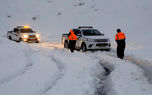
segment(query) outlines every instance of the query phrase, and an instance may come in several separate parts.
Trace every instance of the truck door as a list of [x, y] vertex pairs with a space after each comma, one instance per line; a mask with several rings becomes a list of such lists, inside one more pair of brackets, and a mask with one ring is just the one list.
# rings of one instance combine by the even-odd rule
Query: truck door
[[73, 29], [74, 33], [77, 35], [77, 39], [75, 48], [77, 49], [81, 48], [81, 44], [82, 42], [81, 37], [82, 35], [80, 30], [78, 29]]
[[19, 35], [19, 29], [15, 28], [14, 27], [14, 31], [12, 33], [12, 39], [16, 41], [18, 41]]

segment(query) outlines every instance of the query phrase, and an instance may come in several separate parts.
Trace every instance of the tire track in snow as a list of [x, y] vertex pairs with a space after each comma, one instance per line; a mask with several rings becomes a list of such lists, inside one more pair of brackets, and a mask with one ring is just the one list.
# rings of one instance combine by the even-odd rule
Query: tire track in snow
[[[126, 53], [123, 60], [128, 61], [134, 64], [135, 64], [144, 71], [144, 75], [148, 80], [148, 82], [152, 84], [152, 68], [151, 70], [152, 66], [152, 62], [146, 61], [148, 60], [143, 60], [134, 56], [135, 55], [128, 55]], [[117, 57], [116, 52], [117, 51], [113, 50], [111, 52], [107, 52], [103, 53], [106, 54], [112, 57], [118, 58]]]
[[[135, 64], [144, 71], [144, 75], [148, 80], [148, 82], [152, 84], [152, 68], [151, 70], [152, 66], [152, 62], [146, 61], [148, 60], [143, 60], [134, 56], [135, 55], [126, 55], [128, 54], [125, 55], [123, 60], [129, 61], [130, 62], [134, 64]], [[106, 54], [113, 57], [117, 58], [116, 51], [115, 50], [111, 50], [113, 51], [109, 53], [107, 52]]]
[[[112, 78], [111, 75], [116, 74], [121, 75], [121, 73], [118, 72], [118, 70], [121, 70], [120, 68], [122, 67], [123, 68], [122, 70], [122, 75], [124, 72], [125, 74], [126, 70], [125, 67], [126, 66], [130, 66], [133, 70], [133, 68], [137, 68], [135, 70], [127, 71], [128, 74], [130, 74], [130, 77], [127, 78], [130, 80], [129, 83], [134, 84], [134, 82], [130, 81], [134, 79], [136, 80], [135, 83], [138, 83], [136, 84], [142, 86], [136, 89], [137, 90], [141, 91], [142, 93], [144, 92], [148, 93], [150, 95], [149, 92], [145, 92], [148, 91], [149, 91], [151, 90], [147, 88], [148, 90], [142, 92], [142, 91], [140, 90], [144, 88], [141, 87], [149, 87], [149, 85], [146, 86], [147, 83], [148, 85], [148, 81], [144, 76], [144, 74], [140, 72], [145, 70], [141, 69], [143, 68], [139, 68], [139, 66], [137, 64], [133, 64], [135, 63], [136, 63], [140, 64], [139, 63], [144, 66], [145, 68], [145, 64], [146, 63], [142, 64], [143, 62], [144, 61], [139, 61], [139, 59], [135, 60], [134, 62], [134, 63], [132, 62], [134, 59], [132, 59], [133, 57], [130, 58], [130, 61], [127, 61], [129, 60], [125, 58], [124, 60], [120, 60], [117, 58], [113, 56], [111, 56], [112, 59], [115, 60], [115, 59], [118, 60], [113, 62], [116, 63], [114, 62], [122, 62], [120, 61], [124, 62], [123, 61], [129, 65], [123, 64], [117, 64], [115, 65], [111, 63], [113, 61], [107, 60], [110, 59], [110, 58], [108, 58], [109, 54], [107, 57], [105, 57], [106, 59], [105, 61], [104, 58], [101, 58], [105, 55], [100, 56], [96, 55], [94, 57], [98, 59], [99, 61], [100, 59], [100, 63], [104, 68], [107, 73], [104, 74], [106, 74], [104, 78], [101, 77], [101, 84], [102, 84], [98, 89], [97, 87], [98, 93], [97, 95], [116, 95], [118, 94], [114, 92], [122, 93], [116, 90], [118, 89], [115, 90], [115, 88], [112, 88], [113, 84], [112, 80], [111, 82], [111, 78]], [[134, 74], [135, 73], [138, 75], [134, 76]], [[140, 77], [142, 76], [143, 76], [141, 80]], [[134, 92], [132, 89], [131, 92]], [[145, 83], [143, 80], [145, 79]], [[118, 68], [115, 70], [113, 69]], [[149, 69], [148, 69], [148, 70], [152, 71]], [[124, 69], [125, 70], [125, 72], [124, 71], [123, 72]], [[139, 74], [136, 73], [139, 72]], [[114, 83], [118, 83], [116, 82], [114, 82]], [[120, 81], [122, 80], [121, 78]], [[114, 81], [115, 79], [114, 77], [114, 79]], [[125, 87], [124, 85], [123, 87]], [[134, 67], [131, 67], [132, 66]], [[112, 72], [114, 73], [111, 73]]]
[[[137, 65], [138, 66], [142, 69], [143, 69], [145, 77], [147, 78], [150, 83], [152, 83], [152, 69], [151, 71], [152, 65], [151, 66], [150, 62], [133, 57], [135, 56], [126, 55], [124, 59], [125, 60]], [[104, 63], [103, 59], [102, 61], [101, 59], [101, 63], [105, 70], [106, 71], [105, 76], [104, 78], [101, 78], [101, 84], [104, 86], [100, 86], [98, 89], [97, 87], [98, 93], [97, 95], [106, 95], [108, 91], [112, 89], [113, 88], [108, 88], [111, 87], [106, 85], [110, 85], [110, 83], [106, 84], [108, 83], [103, 81], [107, 81], [110, 82], [109, 78], [108, 77], [108, 76], [112, 70], [111, 71], [111, 67], [103, 65]], [[117, 58], [116, 52], [114, 50], [111, 52], [104, 52], [104, 54], [106, 54], [112, 57]], [[43, 92], [46, 92], [50, 89], [56, 84], [57, 80], [61, 79], [59, 77], [59, 76], [53, 79], [56, 80], [54, 84], [54, 82]], [[56, 63], [56, 59], [51, 59], [54, 60]], [[51, 46], [45, 45], [46, 46], [50, 47]]]
[[43, 94], [44, 94], [48, 91], [54, 86], [55, 86], [58, 81], [59, 80], [63, 77], [65, 72], [65, 68], [62, 62], [59, 61], [56, 57], [52, 56], [51, 55], [52, 60], [57, 64], [58, 70], [54, 75], [54, 77], [49, 81], [48, 81], [46, 86], [44, 90], [43, 89]]
[[[111, 85], [112, 85], [112, 82], [110, 78], [109, 77], [109, 76], [114, 69], [114, 66], [110, 63], [100, 59], [100, 58], [96, 57], [99, 61], [100, 60], [99, 63], [104, 69], [105, 70], [104, 75], [99, 77], [100, 81], [96, 89], [97, 89], [97, 94], [95, 95], [108, 95], [108, 92], [111, 91], [116, 92], [114, 90]], [[117, 95], [118, 94], [114, 93], [113, 95]]]
[[1, 79], [0, 81], [0, 85], [1, 85], [10, 81], [22, 75], [28, 70], [32, 68], [32, 62], [30, 58], [30, 54], [32, 54], [28, 52], [28, 54], [26, 51], [25, 56], [25, 57], [27, 61], [27, 65], [23, 68], [22, 68], [19, 70], [8, 76]]
[[109, 77], [111, 73], [112, 72], [113, 72], [115, 68], [113, 64], [107, 61], [104, 61], [104, 59], [101, 59], [97, 54], [96, 56], [96, 52], [87, 52], [86, 54], [90, 56], [95, 58], [95, 59], [99, 60], [99, 64], [102, 66], [105, 71], [104, 74], [99, 75], [101, 76], [97, 76], [100, 80], [100, 81], [97, 87], [96, 86], [96, 91], [95, 95], [110, 95], [107, 93], [111, 91], [114, 92], [113, 95], [117, 95], [112, 87], [112, 82], [110, 77]]
[[[64, 75], [65, 71], [65, 67], [62, 62], [59, 61], [59, 59], [52, 55], [49, 55], [53, 62], [54, 61], [56, 64], [58, 69], [54, 75], [52, 76], [54, 77], [47, 81], [49, 82], [46, 82], [46, 86], [42, 89], [40, 95], [43, 95], [53, 87], [55, 86], [59, 79], [60, 80]], [[37, 44], [32, 44], [32, 46], [43, 49], [48, 50], [53, 49], [51, 48], [58, 49], [62, 49], [62, 47], [59, 43], [59, 45], [57, 44], [45, 42]], [[38, 50], [39, 52], [39, 49]]]
[[[152, 72], [151, 67], [152, 69], [152, 63], [148, 62], [149, 61], [138, 59], [140, 58], [135, 58], [134, 56], [130, 55], [126, 55], [124, 58], [124, 60], [129, 61], [132, 63], [136, 64], [138, 66], [142, 69], [143, 69], [145, 77], [146, 77], [151, 84], [152, 84]], [[43, 43], [41, 44], [40, 45], [40, 46], [45, 47], [53, 47], [59, 49], [64, 48], [60, 45], [49, 43]], [[111, 52], [107, 52], [103, 53], [113, 57], [117, 58], [116, 52], [113, 48]]]

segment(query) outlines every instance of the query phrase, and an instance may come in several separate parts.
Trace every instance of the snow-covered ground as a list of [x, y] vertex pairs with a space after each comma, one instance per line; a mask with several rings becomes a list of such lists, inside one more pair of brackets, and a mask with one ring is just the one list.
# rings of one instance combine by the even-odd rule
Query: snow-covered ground
[[[151, 95], [152, 91], [152, 54], [152, 46], [151, 42], [152, 38], [151, 28], [152, 22], [152, 0], [129, 0], [125, 1], [119, 0], [110, 1], [104, 0], [2, 0], [0, 3], [0, 69], [0, 95]], [[71, 28], [80, 26], [78, 25], [89, 25], [93, 26], [102, 32], [111, 39], [113, 49], [111, 53], [103, 52], [93, 52], [82, 53], [77, 51], [74, 53], [70, 53], [69, 50], [63, 49], [61, 42], [61, 37], [62, 33], [67, 33]], [[12, 29], [18, 25], [29, 25], [41, 35], [41, 43], [37, 44], [17, 43], [6, 38], [7, 31]], [[121, 28], [128, 38], [126, 39], [127, 45], [124, 60], [117, 59], [115, 51], [116, 45], [114, 38], [117, 28]]]

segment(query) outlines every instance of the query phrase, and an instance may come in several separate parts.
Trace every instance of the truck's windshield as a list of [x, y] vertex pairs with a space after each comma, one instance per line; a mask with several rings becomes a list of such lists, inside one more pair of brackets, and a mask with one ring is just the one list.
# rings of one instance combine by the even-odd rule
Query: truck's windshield
[[84, 36], [98, 36], [102, 34], [98, 31], [99, 30], [94, 29], [86, 29], [82, 30]]
[[23, 33], [33, 33], [35, 32], [31, 29], [21, 29], [20, 32]]

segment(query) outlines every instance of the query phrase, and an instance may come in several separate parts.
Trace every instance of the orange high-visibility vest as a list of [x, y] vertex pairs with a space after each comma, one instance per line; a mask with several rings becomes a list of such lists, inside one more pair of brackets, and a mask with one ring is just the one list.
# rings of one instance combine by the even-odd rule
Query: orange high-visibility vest
[[77, 36], [74, 34], [73, 30], [70, 30], [70, 34], [71, 33], [68, 38], [70, 40], [77, 40]]
[[115, 40], [122, 40], [126, 38], [125, 34], [122, 32], [120, 32], [115, 35]]

